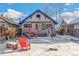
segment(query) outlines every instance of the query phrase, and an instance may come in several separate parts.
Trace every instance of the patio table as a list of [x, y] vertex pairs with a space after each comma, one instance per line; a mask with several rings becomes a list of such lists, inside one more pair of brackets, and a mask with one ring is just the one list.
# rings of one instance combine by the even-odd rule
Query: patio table
[[18, 43], [16, 42], [7, 42], [6, 44], [6, 48], [11, 48], [9, 49], [14, 50], [18, 48]]

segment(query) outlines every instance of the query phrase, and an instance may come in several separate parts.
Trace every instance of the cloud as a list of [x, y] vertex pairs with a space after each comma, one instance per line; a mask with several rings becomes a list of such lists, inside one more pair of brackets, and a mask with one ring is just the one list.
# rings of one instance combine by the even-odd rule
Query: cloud
[[69, 9], [65, 8], [64, 7], [63, 11], [67, 11]]
[[79, 17], [79, 8], [76, 8], [73, 12], [74, 17], [77, 17], [75, 18]]
[[79, 8], [76, 9], [72, 12], [64, 12], [61, 14], [62, 20], [64, 20], [68, 23], [69, 23], [73, 20], [79, 18]]
[[63, 17], [67, 18], [68, 16], [68, 18], [73, 17], [73, 13], [71, 12], [63, 12], [61, 15], [61, 17]]
[[61, 17], [65, 17], [68, 18], [66, 17], [70, 18], [75, 17], [79, 17], [79, 8], [78, 8], [72, 12], [63, 12], [61, 15]]
[[3, 15], [4, 16], [8, 18], [9, 18], [13, 19], [9, 21], [11, 21], [17, 23], [19, 22], [19, 18], [22, 18], [20, 17], [25, 16], [23, 13], [12, 9], [8, 9], [7, 12], [4, 12]]
[[66, 6], [72, 5], [72, 3], [65, 3]]
[[79, 8], [75, 8], [75, 10], [79, 10]]
[[56, 20], [56, 15], [54, 15], [50, 17], [53, 19]]
[[65, 12], [61, 14], [61, 19], [66, 21], [66, 23], [68, 23], [75, 18], [74, 17], [74, 16], [72, 12]]
[[25, 15], [21, 12], [19, 12], [17, 11], [12, 9], [8, 9], [7, 12], [4, 13], [4, 15], [10, 18], [18, 18], [22, 16], [23, 16]]
[[69, 3], [64, 4], [67, 6], [68, 6], [71, 4]]

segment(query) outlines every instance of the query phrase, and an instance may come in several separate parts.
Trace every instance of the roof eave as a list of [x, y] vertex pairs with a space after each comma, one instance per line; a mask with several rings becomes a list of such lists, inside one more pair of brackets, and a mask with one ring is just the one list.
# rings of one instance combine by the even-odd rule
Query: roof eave
[[24, 21], [37, 12], [40, 12], [51, 20], [52, 20], [54, 24], [59, 24], [57, 22], [44, 13], [42, 11], [38, 10], [34, 12], [29, 16], [20, 22], [19, 25], [21, 25]]

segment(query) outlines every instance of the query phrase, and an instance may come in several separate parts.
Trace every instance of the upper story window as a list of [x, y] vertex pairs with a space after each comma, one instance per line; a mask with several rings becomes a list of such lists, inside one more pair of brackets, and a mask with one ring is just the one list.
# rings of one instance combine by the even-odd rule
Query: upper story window
[[40, 18], [40, 14], [38, 14], [37, 13], [36, 18]]

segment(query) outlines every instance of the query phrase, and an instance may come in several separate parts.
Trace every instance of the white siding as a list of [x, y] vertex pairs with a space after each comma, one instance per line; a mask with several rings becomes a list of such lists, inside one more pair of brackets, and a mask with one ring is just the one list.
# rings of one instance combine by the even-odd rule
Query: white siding
[[31, 17], [26, 20], [25, 20], [23, 24], [26, 24], [28, 20], [29, 21], [35, 21], [33, 22], [37, 21], [41, 21], [41, 22], [44, 21], [51, 21], [53, 23], [51, 20], [46, 17], [45, 19], [45, 16], [43, 14], [39, 13], [40, 14], [41, 16], [40, 20], [37, 18], [36, 17], [36, 16], [38, 13], [35, 13], [32, 17], [31, 19]]
[[0, 25], [1, 27], [4, 23], [4, 27], [6, 27], [10, 25], [5, 21], [1, 19], [0, 20]]
[[36, 13], [32, 16], [32, 20], [31, 17], [27, 20], [25, 21], [50, 21], [52, 20], [49, 20], [46, 16], [46, 20], [45, 17], [43, 14], [39, 13], [40, 14], [41, 17], [40, 20], [37, 18], [36, 17], [36, 16], [38, 13]]
[[[27, 20], [23, 21], [25, 22], [20, 25], [21, 27], [22, 29], [23, 27], [23, 31], [26, 31], [27, 28], [24, 28], [24, 24], [26, 24], [32, 21], [32, 22], [47, 22], [45, 21], [52, 23], [53, 29], [55, 29], [53, 22], [53, 20], [52, 22], [49, 18], [45, 17], [46, 16], [41, 13], [39, 13], [40, 15], [40, 19], [38, 18], [36, 18], [36, 16], [38, 13], [39, 12], [35, 13], [36, 14], [32, 15], [32, 19], [30, 16]], [[32, 29], [36, 31], [38, 30], [35, 30], [35, 25], [36, 23], [34, 23], [32, 23]], [[41, 23], [37, 23], [38, 24], [39, 26], [39, 30], [41, 30], [41, 26], [42, 24]], [[45, 23], [45, 24], [46, 24], [47, 23]]]

